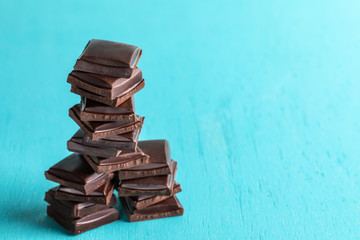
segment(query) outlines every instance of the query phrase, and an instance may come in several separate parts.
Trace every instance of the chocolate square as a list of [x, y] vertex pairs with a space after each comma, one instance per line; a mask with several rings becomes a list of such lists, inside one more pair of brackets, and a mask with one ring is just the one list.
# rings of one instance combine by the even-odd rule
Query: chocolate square
[[53, 166], [47, 171], [45, 172], [45, 176], [48, 180], [56, 182], [64, 186], [70, 187], [80, 191], [86, 194], [90, 194], [108, 181], [114, 177], [114, 173], [104, 173], [100, 174], [95, 172], [89, 165], [81, 154], [74, 153], [68, 156]]

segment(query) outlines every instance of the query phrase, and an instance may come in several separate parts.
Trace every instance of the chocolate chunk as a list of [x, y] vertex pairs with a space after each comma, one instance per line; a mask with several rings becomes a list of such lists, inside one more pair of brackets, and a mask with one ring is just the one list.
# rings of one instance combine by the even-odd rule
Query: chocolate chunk
[[59, 211], [64, 215], [70, 218], [81, 218], [85, 216], [110, 207], [111, 206], [115, 206], [116, 202], [116, 198], [113, 194], [109, 205], [99, 204], [84, 202], [76, 202], [64, 200], [59, 200], [55, 198], [55, 194], [58, 188], [59, 187], [56, 187], [51, 189], [45, 194], [45, 201], [49, 203], [53, 208], [55, 208]]
[[155, 176], [143, 178], [136, 179], [122, 180], [117, 188], [119, 197], [126, 196], [140, 196], [144, 195], [153, 196], [159, 195], [160, 196], [170, 196], [172, 193], [175, 175], [177, 167], [177, 162], [173, 161], [171, 172], [171, 174], [160, 176]]
[[86, 231], [93, 229], [120, 219], [119, 212], [114, 208], [107, 208], [91, 214], [85, 216], [81, 218], [70, 218], [62, 213], [61, 211], [51, 205], [47, 206], [47, 215], [70, 232], [70, 233], [75, 234], [79, 234]]
[[71, 86], [71, 92], [72, 92], [79, 95], [93, 100], [99, 102], [115, 107], [117, 107], [143, 88], [144, 88], [145, 84], [145, 82], [143, 78], [142, 80], [135, 84], [135, 85], [128, 89], [119, 96], [113, 99], [108, 98], [91, 92], [84, 89], [73, 84]]
[[75, 152], [83, 154], [87, 154], [95, 156], [107, 158], [116, 157], [120, 155], [121, 154], [121, 150], [110, 148], [102, 148], [85, 144], [84, 144], [82, 140], [84, 135], [84, 131], [79, 131], [75, 133], [75, 134], [67, 143], [67, 147], [69, 151]]
[[67, 82], [91, 93], [102, 96], [105, 98], [113, 100], [122, 96], [128, 92], [136, 86], [142, 81], [142, 72], [139, 68], [135, 68], [132, 74], [129, 78], [122, 78], [112, 77], [101, 75], [76, 71], [73, 71], [68, 75]]
[[150, 159], [148, 164], [137, 167], [131, 168], [126, 169], [118, 171], [118, 178], [122, 180], [161, 175], [166, 175], [171, 172], [170, 163], [171, 157], [169, 144], [167, 140], [151, 140], [147, 141], [139, 141], [138, 146], [145, 154], [149, 155]]
[[75, 64], [74, 69], [82, 71], [96, 73], [109, 76], [122, 77], [128, 77], [132, 74], [132, 69], [136, 66], [140, 58], [142, 53], [141, 49], [135, 46], [116, 42], [95, 39], [91, 39], [88, 43], [80, 56]]
[[118, 107], [113, 107], [82, 97], [81, 105], [80, 118], [81, 121], [116, 121], [124, 123], [134, 121], [135, 119], [134, 108], [135, 110], [134, 103], [134, 98], [133, 96], [127, 100]]
[[134, 131], [101, 139], [93, 141], [90, 138], [90, 137], [85, 134], [84, 133], [82, 129], [78, 130], [83, 133], [83, 137], [82, 142], [86, 145], [99, 147], [104, 148], [112, 148], [120, 150], [135, 152], [136, 151], [137, 143], [141, 129], [142, 128], [139, 128]]
[[53, 166], [47, 171], [45, 172], [45, 176], [48, 180], [56, 182], [64, 186], [70, 187], [80, 191], [88, 195], [114, 177], [114, 173], [109, 173], [99, 174], [95, 172], [89, 165], [81, 154], [74, 153], [65, 158]]
[[168, 198], [163, 201], [157, 203], [146, 208], [139, 210], [134, 209], [128, 201], [127, 202], [128, 198], [120, 198], [120, 199], [125, 210], [127, 216], [130, 222], [144, 221], [147, 220], [162, 218], [168, 217], [179, 216], [183, 215], [184, 211], [183, 207], [181, 205], [176, 196], [171, 196], [173, 197]]
[[102, 173], [118, 171], [119, 170], [136, 166], [140, 166], [148, 163], [149, 159], [149, 156], [145, 154], [139, 149], [135, 152], [127, 152], [123, 151], [118, 157], [108, 158], [102, 158], [94, 156], [84, 155], [85, 158], [89, 165], [98, 173]]
[[180, 192], [181, 192], [181, 185], [176, 182], [174, 182], [173, 191], [171, 196], [145, 196], [147, 195], [128, 197], [126, 198], [130, 205], [134, 208], [139, 210], [155, 204], [164, 200]]
[[92, 141], [117, 135], [133, 131], [136, 129], [141, 128], [145, 118], [137, 115], [135, 121], [126, 123], [118, 122], [105, 122], [83, 121], [80, 120], [80, 105], [76, 105], [69, 109], [69, 115], [79, 126], [91, 139]]
[[101, 204], [109, 205], [111, 198], [112, 194], [113, 196], [114, 184], [111, 182], [113, 181], [109, 181], [88, 195], [85, 194], [75, 189], [64, 186], [60, 186], [56, 189], [55, 194], [55, 198], [60, 200], [64, 200], [80, 202], [96, 203]]

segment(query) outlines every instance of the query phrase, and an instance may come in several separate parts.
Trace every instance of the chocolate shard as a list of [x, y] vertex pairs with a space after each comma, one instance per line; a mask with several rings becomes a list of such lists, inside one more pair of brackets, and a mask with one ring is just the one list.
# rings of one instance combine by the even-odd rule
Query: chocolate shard
[[139, 128], [127, 133], [116, 135], [110, 137], [104, 138], [97, 140], [92, 141], [90, 137], [85, 134], [82, 129], [78, 130], [83, 133], [83, 137], [82, 142], [86, 145], [99, 147], [104, 148], [112, 148], [120, 150], [127, 151], [135, 152], [137, 147], [137, 144], [140, 132], [141, 132], [141, 128]]
[[87, 195], [75, 189], [64, 186], [58, 186], [55, 192], [55, 198], [59, 200], [65, 200], [69, 201], [82, 202], [93, 203], [109, 205], [112, 195], [113, 195], [114, 185], [112, 181], [109, 181], [91, 193]]
[[61, 211], [51, 205], [48, 205], [47, 210], [47, 215], [58, 223], [71, 233], [74, 234], [78, 234], [101, 226], [115, 221], [120, 219], [119, 212], [114, 208], [107, 208], [85, 216], [81, 218], [70, 218], [62, 213]]
[[136, 66], [140, 58], [142, 53], [141, 49], [135, 46], [127, 44], [116, 42], [101, 40], [97, 39], [93, 39], [88, 42], [82, 53], [75, 64], [74, 69], [86, 72], [96, 73], [109, 76], [122, 77], [128, 77], [132, 74], [132, 69]]
[[145, 80], [143, 78], [142, 80], [133, 85], [132, 87], [121, 93], [122, 94], [113, 99], [108, 98], [101, 95], [96, 94], [87, 90], [77, 86], [74, 84], [71, 85], [71, 92], [72, 92], [81, 96], [84, 97], [91, 99], [95, 101], [100, 102], [113, 107], [117, 107], [119, 106], [128, 99], [143, 88], [144, 88], [145, 84]]
[[53, 166], [47, 171], [45, 172], [45, 176], [48, 180], [56, 182], [64, 186], [70, 187], [75, 189], [88, 195], [97, 189], [108, 181], [114, 177], [114, 173], [107, 173], [99, 174], [94, 171], [89, 165], [81, 154], [74, 153], [68, 156]]
[[172, 195], [170, 196], [147, 196], [147, 195], [128, 197], [126, 198], [130, 205], [134, 208], [138, 210], [140, 210], [148, 207], [162, 201], [167, 199], [176, 194], [182, 191], [181, 187], [179, 183], [175, 182], [173, 188]]
[[139, 149], [135, 152], [127, 152], [123, 151], [118, 157], [108, 158], [102, 158], [94, 156], [84, 155], [85, 158], [89, 165], [98, 173], [114, 172], [125, 168], [128, 168], [136, 166], [140, 166], [148, 163], [149, 161], [149, 156], [145, 154]]
[[170, 148], [167, 140], [150, 140], [148, 141], [139, 141], [138, 146], [145, 154], [149, 155], [149, 163], [138, 167], [129, 168], [122, 170], [118, 171], [118, 178], [122, 180], [138, 178], [153, 176], [164, 175], [170, 174], [171, 170], [170, 164], [171, 162]]
[[146, 208], [139, 210], [134, 209], [128, 201], [127, 202], [128, 198], [120, 198], [120, 199], [125, 210], [127, 216], [130, 222], [135, 222], [148, 220], [168, 217], [179, 216], [183, 215], [184, 210], [180, 203], [176, 197], [177, 196], [173, 196], [162, 201], [157, 203]]
[[80, 118], [81, 121], [115, 121], [119, 122], [124, 123], [135, 121], [135, 113], [134, 98], [133, 96], [127, 100], [118, 107], [113, 107], [82, 97], [81, 105]]
[[122, 78], [112, 77], [96, 74], [81, 72], [77, 71], [73, 71], [68, 75], [67, 82], [91, 93], [101, 96], [108, 99], [113, 100], [120, 97], [124, 95], [131, 90], [135, 88], [142, 80], [142, 71], [136, 67], [133, 72], [129, 78]]
[[64, 215], [70, 218], [81, 218], [85, 216], [107, 208], [112, 207], [116, 205], [116, 198], [113, 194], [110, 202], [109, 205], [99, 204], [84, 202], [77, 202], [65, 200], [60, 200], [55, 198], [55, 194], [58, 188], [59, 187], [56, 187], [51, 189], [45, 194], [45, 201], [49, 203], [52, 207], [57, 209], [59, 211]]
[[119, 197], [128, 196], [140, 196], [144, 195], [153, 196], [168, 196], [172, 195], [175, 174], [177, 169], [177, 162], [173, 161], [171, 172], [171, 174], [159, 176], [155, 176], [137, 179], [121, 180], [117, 189]]
[[143, 117], [136, 115], [135, 121], [130, 122], [126, 123], [118, 122], [105, 122], [83, 121], [80, 120], [80, 105], [76, 105], [69, 109], [69, 115], [79, 126], [91, 139], [92, 141], [117, 135], [133, 131], [136, 129], [141, 128], [145, 117]]

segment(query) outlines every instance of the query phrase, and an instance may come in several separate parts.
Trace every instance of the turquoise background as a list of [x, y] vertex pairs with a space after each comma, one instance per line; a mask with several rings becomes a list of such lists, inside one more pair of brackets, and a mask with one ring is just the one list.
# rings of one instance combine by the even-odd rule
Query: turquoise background
[[167, 138], [170, 142], [173, 158], [178, 161], [177, 181], [181, 183], [183, 190], [179, 198], [185, 209], [185, 216], [130, 224], [122, 220], [85, 233], [71, 239], [98, 239], [105, 237], [112, 239], [354, 239], [360, 237], [360, 83], [359, 79], [360, 33], [359, 1], [193, 1], [0, 1], [0, 154], [1, 158], [0, 177], [0, 238], [7, 239], [69, 238], [65, 231], [45, 215], [46, 204], [43, 200], [45, 190], [57, 185], [45, 180], [43, 172], [67, 155], [66, 142], [78, 128], [68, 116], [68, 108], [79, 101], [79, 97], [71, 93], [66, 77], [88, 40], [95, 37], [138, 45], [144, 50], [139, 64], [146, 80], [146, 88], [136, 95], [137, 112], [146, 117], [141, 139]]

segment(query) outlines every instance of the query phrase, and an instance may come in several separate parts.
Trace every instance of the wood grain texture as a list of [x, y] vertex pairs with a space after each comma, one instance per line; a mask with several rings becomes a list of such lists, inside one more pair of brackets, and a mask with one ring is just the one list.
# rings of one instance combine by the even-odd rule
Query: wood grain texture
[[146, 117], [140, 139], [169, 139], [173, 157], [179, 163], [176, 181], [181, 184], [183, 190], [178, 197], [185, 209], [185, 216], [130, 224], [122, 220], [85, 233], [71, 239], [100, 239], [105, 236], [114, 239], [356, 239], [360, 237], [360, 168], [359, 159], [360, 105], [359, 58], [360, 26], [359, 3], [355, 1], [304, 1], [296, 2], [280, 1], [180, 1], [176, 2], [148, 1], [141, 2], [111, 1], [105, 3], [67, 0], [55, 2], [0, 1], [0, 127], [1, 184], [0, 189], [0, 239], [54, 239], [69, 238], [63, 229], [46, 216], [46, 204], [43, 200], [45, 191], [56, 184], [45, 180], [44, 171], [67, 155], [66, 142], [78, 128], [68, 116], [68, 108], [81, 99], [71, 93], [66, 77], [88, 40], [94, 38], [113, 40], [141, 46], [144, 52], [139, 64], [147, 84], [136, 96], [136, 112]]

